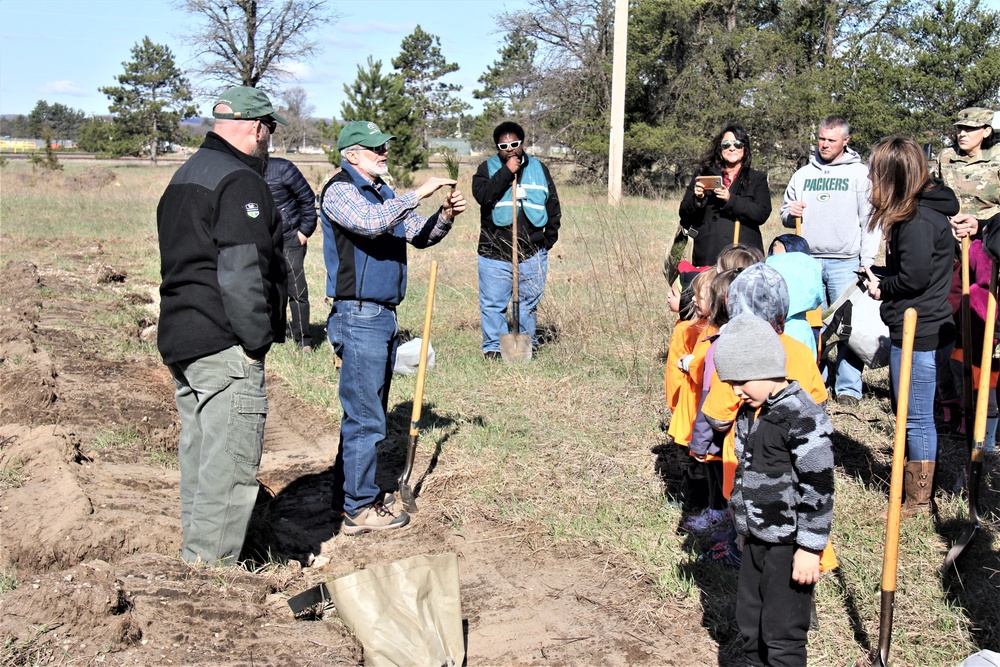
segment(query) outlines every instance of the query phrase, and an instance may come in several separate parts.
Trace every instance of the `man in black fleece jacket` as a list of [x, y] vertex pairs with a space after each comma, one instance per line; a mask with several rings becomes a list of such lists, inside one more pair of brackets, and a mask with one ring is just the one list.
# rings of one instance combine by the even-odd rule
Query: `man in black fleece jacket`
[[262, 175], [271, 133], [284, 119], [277, 114], [266, 95], [250, 87], [235, 87], [224, 92], [212, 109], [217, 124], [198, 151], [175, 174], [158, 204], [157, 221], [161, 263], [160, 310], [158, 348], [174, 379], [181, 430], [178, 452], [183, 539], [182, 558], [189, 562], [230, 565], [238, 560], [258, 490], [256, 476], [262, 452], [264, 424], [267, 412], [263, 360], [272, 342], [283, 342], [285, 327], [285, 269], [282, 257], [282, 223]]

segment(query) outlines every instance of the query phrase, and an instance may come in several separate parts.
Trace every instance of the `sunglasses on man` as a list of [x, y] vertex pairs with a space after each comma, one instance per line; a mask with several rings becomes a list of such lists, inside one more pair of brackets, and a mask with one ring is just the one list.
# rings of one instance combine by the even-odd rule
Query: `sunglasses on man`
[[738, 140], [734, 141], [724, 141], [721, 143], [721, 147], [723, 150], [728, 149], [731, 147], [735, 147], [737, 149], [742, 149], [744, 146], [744, 142]]
[[503, 151], [511, 149], [516, 149], [521, 146], [523, 142], [520, 140], [507, 143], [498, 143], [497, 146], [499, 150]]
[[278, 124], [276, 120], [272, 118], [264, 117], [266, 118], [259, 118], [255, 119], [268, 129], [270, 134], [274, 134]]

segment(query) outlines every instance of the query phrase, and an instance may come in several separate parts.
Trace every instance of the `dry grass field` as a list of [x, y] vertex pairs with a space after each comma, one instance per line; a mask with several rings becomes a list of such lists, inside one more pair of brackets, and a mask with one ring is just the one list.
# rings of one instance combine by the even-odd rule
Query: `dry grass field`
[[[250, 536], [266, 555], [252, 570], [203, 571], [180, 563], [176, 457], [177, 426], [169, 376], [159, 362], [152, 333], [157, 313], [156, 203], [176, 165], [68, 164], [63, 173], [34, 173], [26, 162], [12, 162], [0, 169], [0, 382], [0, 662], [5, 665], [58, 664], [364, 664], [360, 647], [331, 611], [312, 621], [294, 621], [285, 599], [322, 580], [417, 553], [459, 552], [470, 665], [742, 665], [734, 617], [736, 572], [696, 562], [704, 541], [678, 531], [683, 515], [670, 501], [678, 480], [675, 447], [666, 444], [663, 362], [673, 323], [660, 266], [677, 218], [677, 199], [632, 199], [612, 210], [599, 190], [560, 186], [564, 214], [559, 243], [550, 254], [549, 284], [538, 318], [547, 340], [529, 366], [487, 363], [481, 358], [476, 275], [477, 209], [473, 206], [439, 247], [410, 253], [410, 289], [398, 316], [405, 337], [420, 335], [430, 261], [440, 262], [432, 335], [438, 363], [428, 372], [417, 466], [421, 511], [407, 530], [355, 540], [331, 534], [325, 510], [340, 413], [333, 351], [325, 344], [308, 356], [287, 345], [274, 348], [267, 359], [271, 408], [261, 479], [268, 489]], [[915, 519], [903, 523], [892, 649], [893, 665], [951, 666], [980, 649], [1000, 650], [1000, 547], [997, 543], [1000, 465], [989, 462], [983, 495], [987, 521], [954, 572], [938, 573], [948, 546], [964, 528], [965, 499], [948, 491], [963, 465], [964, 439], [942, 434], [937, 520]], [[836, 428], [837, 496], [833, 538], [841, 568], [824, 575], [817, 589], [819, 628], [809, 635], [811, 664], [841, 666], [869, 657], [878, 640], [879, 594], [894, 416], [890, 413], [886, 370], [865, 371], [866, 394], [859, 408], [827, 407]], [[397, 375], [390, 398], [390, 433], [382, 459], [392, 464], [405, 444], [415, 380]], [[326, 312], [320, 231], [306, 254], [315, 339], [322, 341]], [[301, 166], [310, 183], [319, 185], [328, 166], [309, 161]], [[110, 608], [76, 584], [84, 581], [90, 591], [116, 591]], [[469, 194], [473, 164], [461, 170], [459, 187]], [[774, 213], [764, 239], [783, 233]]]

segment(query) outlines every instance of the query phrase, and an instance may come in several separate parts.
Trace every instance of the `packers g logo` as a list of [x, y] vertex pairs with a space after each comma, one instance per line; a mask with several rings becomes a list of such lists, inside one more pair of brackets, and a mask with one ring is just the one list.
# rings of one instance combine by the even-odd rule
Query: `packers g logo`
[[824, 192], [817, 195], [816, 200], [821, 203], [830, 202], [831, 196], [828, 192]]

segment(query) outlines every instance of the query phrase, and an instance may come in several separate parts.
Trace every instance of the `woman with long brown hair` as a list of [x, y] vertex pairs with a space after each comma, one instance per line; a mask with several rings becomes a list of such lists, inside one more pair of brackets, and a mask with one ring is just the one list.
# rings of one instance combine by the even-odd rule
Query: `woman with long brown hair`
[[904, 515], [930, 512], [932, 508], [934, 475], [937, 452], [937, 436], [933, 416], [936, 370], [936, 352], [954, 341], [955, 329], [948, 297], [951, 281], [954, 244], [949, 218], [959, 212], [959, 204], [953, 192], [929, 174], [926, 159], [920, 146], [913, 139], [893, 137], [875, 143], [869, 162], [872, 211], [870, 229], [881, 229], [886, 245], [886, 267], [881, 279], [867, 269], [869, 295], [882, 302], [880, 314], [890, 331], [891, 346], [890, 361], [891, 388], [894, 402], [898, 388], [902, 351], [903, 314], [909, 307], [915, 308], [918, 314], [914, 346], [907, 424], [907, 462], [904, 469]]

